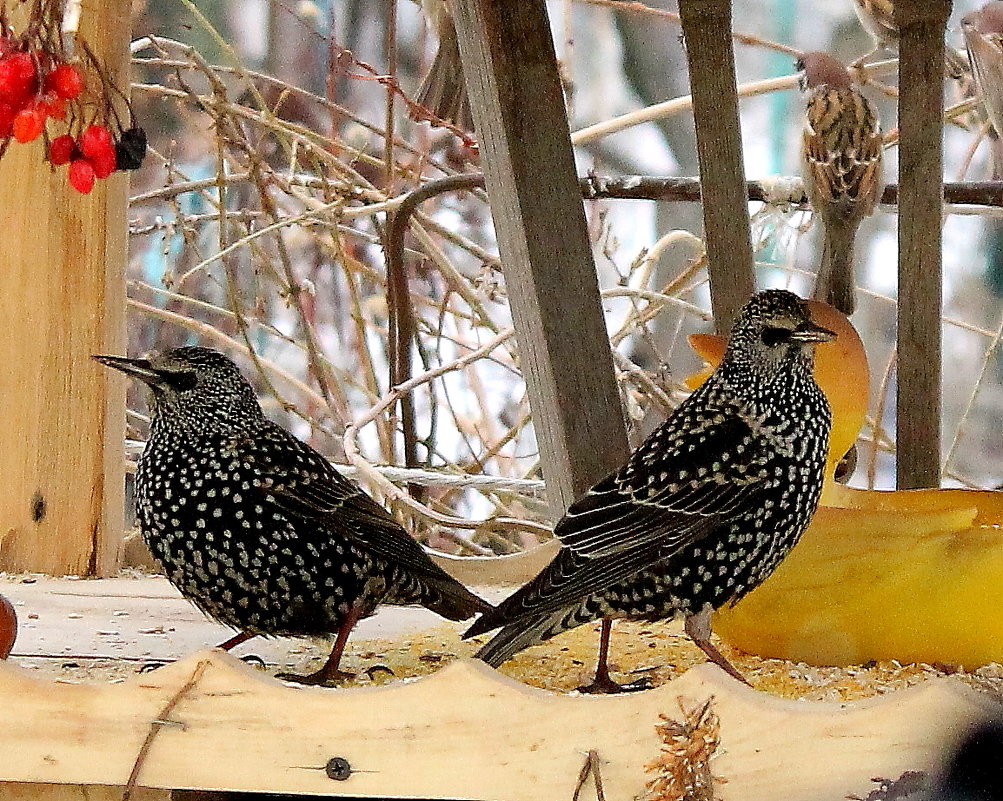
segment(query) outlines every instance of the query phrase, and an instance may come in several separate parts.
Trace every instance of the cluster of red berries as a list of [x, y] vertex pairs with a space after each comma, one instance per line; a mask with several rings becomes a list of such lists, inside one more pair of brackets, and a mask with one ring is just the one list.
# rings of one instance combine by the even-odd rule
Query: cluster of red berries
[[49, 60], [44, 53], [11, 49], [14, 43], [4, 37], [0, 39], [0, 139], [12, 136], [19, 142], [26, 143], [32, 141], [41, 135], [49, 118], [63, 120], [66, 116], [66, 103], [79, 97], [84, 88], [84, 78], [75, 66], [65, 63], [52, 63], [42, 66]]
[[76, 140], [68, 133], [52, 140], [49, 146], [48, 157], [52, 164], [58, 166], [69, 164], [68, 181], [79, 192], [85, 194], [91, 192], [96, 179], [106, 179], [117, 167], [116, 145], [114, 138], [108, 128], [98, 124], [92, 124], [85, 129]]
[[[69, 184], [81, 194], [91, 193], [96, 179], [106, 179], [114, 170], [138, 170], [146, 151], [146, 134], [138, 127], [121, 130], [117, 140], [109, 125], [94, 121], [88, 125], [85, 118], [97, 116], [84, 111], [85, 78], [81, 69], [64, 61], [37, 44], [30, 46], [5, 33], [0, 19], [0, 157], [11, 137], [22, 143], [34, 141], [44, 134], [49, 162], [56, 166], [69, 165], [68, 176]], [[64, 121], [69, 115], [68, 132], [50, 140], [45, 128], [49, 119]]]

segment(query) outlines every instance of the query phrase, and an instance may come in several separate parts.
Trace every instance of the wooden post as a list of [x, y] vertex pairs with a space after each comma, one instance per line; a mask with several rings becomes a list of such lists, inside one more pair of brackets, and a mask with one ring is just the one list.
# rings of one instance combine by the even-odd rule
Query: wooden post
[[573, 156], [563, 94], [544, 0], [456, 0], [454, 15], [497, 237], [519, 345], [519, 357], [527, 385], [551, 509], [556, 516], [593, 483], [625, 460], [629, 450]]
[[718, 333], [727, 333], [739, 309], [755, 290], [754, 264], [745, 182], [731, 25], [731, 0], [680, 0], [679, 7], [689, 68], [700, 170], [705, 244], [708, 260], [712, 307]]
[[[42, 143], [13, 144], [0, 163], [0, 213], [4, 228], [0, 260], [3, 290], [0, 294], [0, 314], [6, 334], [0, 338], [0, 420], [0, 473], [4, 486], [0, 498], [0, 570], [105, 576], [115, 570], [123, 523], [123, 482], [124, 382], [104, 371], [88, 357], [97, 352], [124, 353], [124, 334], [127, 177], [121, 172], [99, 182], [90, 196], [81, 196], [69, 187], [65, 167], [52, 171], [42, 158]], [[127, 0], [95, 0], [84, 7], [81, 33], [121, 86], [127, 86], [129, 26], [114, 22], [130, 18]]]
[[899, 489], [940, 486], [942, 247], [943, 182], [942, 163], [944, 54], [944, 30], [951, 11], [951, 0], [896, 0], [895, 17], [900, 33], [900, 79], [898, 109], [900, 133], [899, 162], [898, 372], [897, 387], [897, 485]]

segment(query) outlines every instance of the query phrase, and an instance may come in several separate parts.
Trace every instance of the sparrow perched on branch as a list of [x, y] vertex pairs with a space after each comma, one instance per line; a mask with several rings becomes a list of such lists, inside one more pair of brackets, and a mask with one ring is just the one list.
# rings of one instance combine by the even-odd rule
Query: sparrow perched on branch
[[[875, 49], [855, 60], [851, 66], [857, 68], [873, 55], [883, 50], [897, 51], [899, 32], [895, 19], [893, 0], [853, 0], [854, 10], [862, 26], [875, 41]], [[947, 73], [951, 78], [959, 78], [970, 69], [963, 54], [945, 44], [945, 61]]]
[[[424, 77], [415, 97], [415, 101], [438, 119], [454, 125], [464, 131], [474, 131], [474, 126], [469, 101], [466, 91], [457, 37], [453, 19], [447, 0], [420, 0], [423, 11], [430, 26], [435, 30], [439, 41], [438, 48], [432, 63]], [[418, 120], [422, 117], [412, 112], [411, 117]]]
[[1003, 154], [1000, 139], [1003, 128], [1003, 2], [991, 2], [962, 18], [961, 25], [971, 63], [974, 80], [992, 126], [990, 134], [993, 179], [997, 180], [1003, 177]]
[[882, 139], [878, 117], [872, 104], [855, 88], [845, 67], [826, 52], [808, 52], [797, 61], [797, 68], [801, 73], [801, 87], [807, 94], [802, 146], [802, 166], [806, 192], [813, 210], [821, 219], [824, 227], [823, 250], [813, 297], [829, 303], [848, 315], [855, 309], [853, 251], [855, 235], [861, 220], [872, 212], [879, 195], [882, 151]]

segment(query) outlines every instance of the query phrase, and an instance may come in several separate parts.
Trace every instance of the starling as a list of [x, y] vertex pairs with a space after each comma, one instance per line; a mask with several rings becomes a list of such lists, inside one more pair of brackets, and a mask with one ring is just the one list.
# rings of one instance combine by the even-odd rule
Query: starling
[[602, 618], [605, 625], [593, 692], [621, 689], [609, 678], [607, 660], [609, 621], [618, 618], [653, 621], [685, 615], [687, 633], [712, 661], [743, 682], [744, 678], [709, 641], [711, 611], [736, 602], [767, 578], [798, 540], [813, 515], [821, 493], [831, 419], [828, 402], [813, 378], [814, 345], [835, 338], [835, 334], [812, 323], [804, 301], [786, 290], [768, 290], [754, 296], [739, 312], [721, 366], [632, 454], [626, 465], [595, 485], [569, 508], [554, 530], [562, 549], [540, 574], [469, 628], [466, 637], [503, 627], [476, 655], [495, 667], [519, 651], [569, 629]]
[[357, 620], [372, 614], [378, 604], [420, 604], [450, 620], [463, 620], [492, 608], [433, 563], [419, 544], [382, 508], [313, 449], [264, 416], [252, 388], [228, 357], [203, 347], [183, 347], [141, 359], [95, 355], [97, 361], [144, 382], [149, 388], [152, 419], [149, 441], [139, 461], [136, 477], [137, 516], [147, 545], [177, 589], [208, 616], [240, 632], [224, 645], [229, 647], [253, 636], [337, 636], [326, 665], [310, 676], [282, 676], [306, 683], [321, 684], [347, 677], [338, 667], [346, 641]]

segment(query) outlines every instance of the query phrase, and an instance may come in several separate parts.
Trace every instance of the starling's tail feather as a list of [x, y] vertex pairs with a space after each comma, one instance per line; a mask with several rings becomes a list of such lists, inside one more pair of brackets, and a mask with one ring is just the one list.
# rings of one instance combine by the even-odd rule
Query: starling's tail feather
[[567, 609], [559, 612], [522, 619], [505, 626], [474, 655], [491, 666], [496, 668], [520, 651], [544, 641], [568, 629], [566, 622], [568, 615]]
[[830, 304], [847, 315], [852, 314], [855, 308], [855, 285], [853, 251], [856, 232], [859, 220], [825, 220], [822, 256], [812, 297]]
[[429, 572], [414, 579], [414, 585], [407, 582], [398, 590], [403, 596], [399, 602], [406, 603], [420, 603], [432, 611], [447, 619], [457, 621], [469, 619], [477, 613], [484, 615], [494, 611], [494, 606], [473, 593], [462, 584], [429, 560]]
[[456, 588], [437, 587], [435, 594], [439, 597], [429, 599], [426, 605], [429, 609], [447, 619], [455, 621], [467, 620], [477, 613], [486, 614], [492, 611], [494, 607], [462, 586], [458, 585], [462, 592]]
[[473, 623], [463, 634], [463, 639], [467, 639], [476, 636], [480, 635], [499, 627], [504, 624], [504, 621], [498, 619], [498, 607], [484, 614]]

